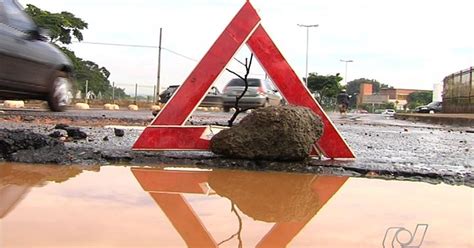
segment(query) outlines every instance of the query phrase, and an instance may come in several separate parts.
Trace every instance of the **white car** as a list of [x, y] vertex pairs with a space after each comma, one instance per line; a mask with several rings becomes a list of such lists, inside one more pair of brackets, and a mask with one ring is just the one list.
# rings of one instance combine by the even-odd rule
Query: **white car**
[[380, 114], [387, 116], [394, 116], [396, 112], [394, 109], [386, 109]]

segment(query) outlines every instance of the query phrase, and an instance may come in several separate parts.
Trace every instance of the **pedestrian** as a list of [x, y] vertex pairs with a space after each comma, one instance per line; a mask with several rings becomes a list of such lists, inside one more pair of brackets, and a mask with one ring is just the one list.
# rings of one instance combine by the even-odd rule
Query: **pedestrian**
[[337, 99], [337, 104], [340, 114], [344, 114], [348, 111], [349, 101], [349, 96], [344, 89], [343, 91], [342, 89], [341, 93], [338, 94]]

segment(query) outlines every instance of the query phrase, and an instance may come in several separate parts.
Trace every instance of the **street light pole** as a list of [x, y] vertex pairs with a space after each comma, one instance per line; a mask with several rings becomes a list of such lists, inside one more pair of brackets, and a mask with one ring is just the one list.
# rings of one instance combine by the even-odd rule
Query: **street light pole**
[[307, 25], [303, 24], [296, 24], [300, 27], [305, 27], [307, 32], [306, 47], [306, 64], [305, 79], [306, 87], [308, 84], [308, 63], [309, 45], [309, 28], [313, 27], [317, 27], [320, 25], [316, 24]]
[[347, 73], [348, 63], [353, 62], [355, 61], [351, 60], [346, 60], [340, 59], [341, 62], [345, 62], [345, 79], [344, 77], [345, 81], [345, 85], [347, 85]]
[[157, 75], [156, 92], [156, 102], [153, 104], [157, 104], [159, 102], [160, 86], [161, 68], [161, 62], [162, 38], [162, 28], [160, 28], [159, 37], [158, 57], [158, 59]]

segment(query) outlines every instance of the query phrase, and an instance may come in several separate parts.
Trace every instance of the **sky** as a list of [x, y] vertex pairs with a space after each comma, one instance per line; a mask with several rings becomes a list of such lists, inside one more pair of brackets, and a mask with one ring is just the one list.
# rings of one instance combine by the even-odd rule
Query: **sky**
[[[261, 18], [261, 22], [284, 56], [300, 78], [305, 77], [306, 59], [306, 30], [296, 24], [319, 24], [309, 30], [308, 71], [324, 75], [339, 73], [349, 81], [360, 78], [374, 79], [397, 88], [424, 89], [433, 89], [433, 84], [442, 82], [444, 76], [474, 66], [474, 34], [472, 27], [473, 0], [430, 1], [410, 0], [387, 1], [383, 0], [291, 0], [251, 0]], [[85, 42], [95, 42], [158, 46], [159, 28], [163, 27], [162, 47], [161, 74], [161, 88], [174, 84], [181, 84], [187, 77], [244, 3], [244, 0], [69, 0], [65, 1], [51, 0], [18, 0], [23, 5], [32, 4], [51, 12], [69, 11], [86, 21], [90, 27], [83, 32]], [[111, 73], [110, 80], [130, 91], [131, 85], [138, 83], [141, 91], [149, 91], [156, 84], [158, 57], [158, 49], [110, 46], [75, 43], [69, 46], [78, 56], [106, 67]], [[214, 84], [220, 89], [234, 76], [224, 71]], [[240, 60], [250, 57], [250, 52], [244, 45], [234, 57]], [[252, 67], [252, 77], [265, 77], [264, 71], [257, 65]], [[227, 67], [238, 72], [243, 72], [244, 68], [233, 60]], [[339, 60], [354, 60], [347, 64], [347, 78], [345, 70], [346, 63]]]

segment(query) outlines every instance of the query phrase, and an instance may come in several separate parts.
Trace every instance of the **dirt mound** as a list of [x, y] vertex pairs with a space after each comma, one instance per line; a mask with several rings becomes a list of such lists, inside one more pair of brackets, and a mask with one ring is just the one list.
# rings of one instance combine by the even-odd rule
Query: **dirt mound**
[[323, 125], [319, 117], [314, 114], [310, 109], [304, 107], [294, 106], [276, 106], [256, 110], [242, 119], [238, 125], [220, 132], [213, 137], [211, 141], [211, 150], [215, 153], [226, 157], [235, 158], [282, 161], [299, 161], [308, 158], [313, 144], [319, 139], [323, 131]]

